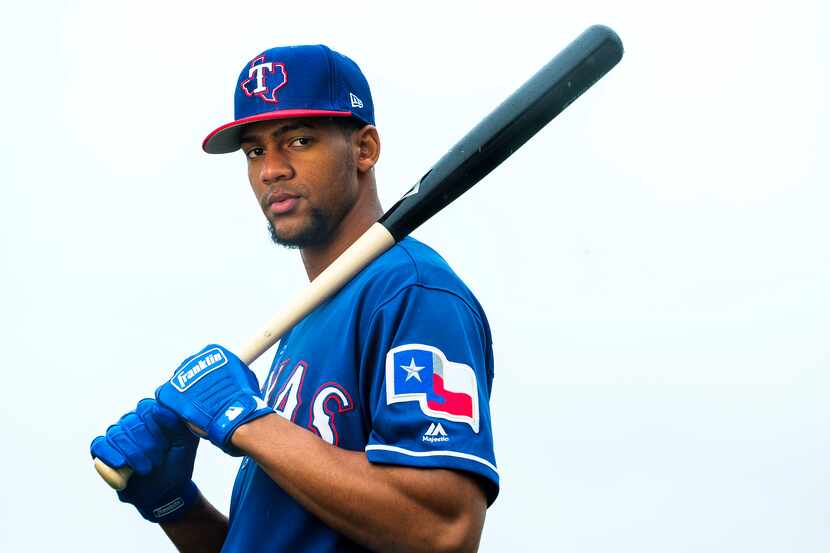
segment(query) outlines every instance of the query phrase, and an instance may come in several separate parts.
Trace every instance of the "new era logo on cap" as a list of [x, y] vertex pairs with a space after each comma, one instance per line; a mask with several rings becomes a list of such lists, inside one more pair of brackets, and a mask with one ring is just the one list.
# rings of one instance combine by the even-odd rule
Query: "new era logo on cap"
[[350, 117], [374, 126], [374, 111], [368, 82], [355, 62], [323, 45], [310, 45], [272, 48], [258, 55], [247, 63], [239, 75], [235, 95], [234, 120], [216, 129], [205, 138], [202, 148], [209, 153], [227, 153], [239, 149], [242, 130], [245, 125], [264, 120], [311, 117]]

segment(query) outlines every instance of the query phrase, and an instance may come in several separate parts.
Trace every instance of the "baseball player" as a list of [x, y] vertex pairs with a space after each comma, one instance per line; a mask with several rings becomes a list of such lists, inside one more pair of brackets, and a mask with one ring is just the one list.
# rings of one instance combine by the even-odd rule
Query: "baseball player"
[[[436, 252], [413, 238], [405, 238], [362, 270], [355, 278], [282, 337], [268, 375], [262, 386], [247, 366], [222, 345], [212, 344], [186, 359], [157, 390], [154, 399], [145, 399], [92, 443], [91, 453], [113, 467], [130, 467], [135, 473], [118, 498], [134, 505], [145, 519], [159, 523], [180, 551], [265, 552], [404, 551], [477, 551], [487, 506], [497, 497], [499, 480], [493, 448], [489, 403], [493, 374], [492, 340], [487, 320], [476, 298]], [[369, 85], [355, 62], [323, 45], [272, 48], [255, 57], [244, 66], [235, 89], [235, 120], [209, 133], [202, 147], [209, 154], [242, 151], [247, 158], [248, 178], [276, 243], [299, 249], [309, 279], [313, 279], [382, 215], [373, 169], [381, 153]], [[191, 479], [199, 439], [187, 425], [204, 430], [202, 437], [229, 455], [242, 457], [227, 518], [210, 505]]]

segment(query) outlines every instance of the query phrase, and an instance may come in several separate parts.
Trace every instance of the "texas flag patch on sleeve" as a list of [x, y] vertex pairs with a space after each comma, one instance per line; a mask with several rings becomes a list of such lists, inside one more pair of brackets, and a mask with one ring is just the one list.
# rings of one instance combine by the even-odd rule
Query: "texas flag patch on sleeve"
[[469, 424], [475, 433], [479, 433], [479, 411], [477, 382], [474, 370], [466, 364], [449, 361], [442, 351], [434, 347], [421, 344], [408, 344], [393, 348], [386, 354], [386, 384], [387, 404], [410, 402], [416, 402], [424, 414], [430, 417]]

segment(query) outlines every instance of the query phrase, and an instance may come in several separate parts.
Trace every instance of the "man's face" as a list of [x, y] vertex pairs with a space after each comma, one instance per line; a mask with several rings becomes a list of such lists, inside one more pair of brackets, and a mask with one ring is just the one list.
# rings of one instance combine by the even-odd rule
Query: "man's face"
[[355, 159], [355, 148], [348, 134], [330, 120], [308, 118], [267, 121], [251, 124], [243, 131], [241, 147], [247, 158], [249, 181], [271, 228], [272, 239], [278, 244], [299, 248], [322, 245], [328, 242], [344, 217], [355, 204], [358, 194], [358, 183]]

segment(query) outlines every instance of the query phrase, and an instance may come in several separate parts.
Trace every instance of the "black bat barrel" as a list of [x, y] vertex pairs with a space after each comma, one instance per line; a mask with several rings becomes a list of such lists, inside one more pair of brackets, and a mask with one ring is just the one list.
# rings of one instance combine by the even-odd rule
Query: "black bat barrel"
[[586, 30], [484, 119], [453, 147], [392, 207], [378, 220], [399, 241], [474, 185], [499, 165], [619, 62], [623, 54], [622, 42], [615, 32], [608, 27], [596, 25]]

